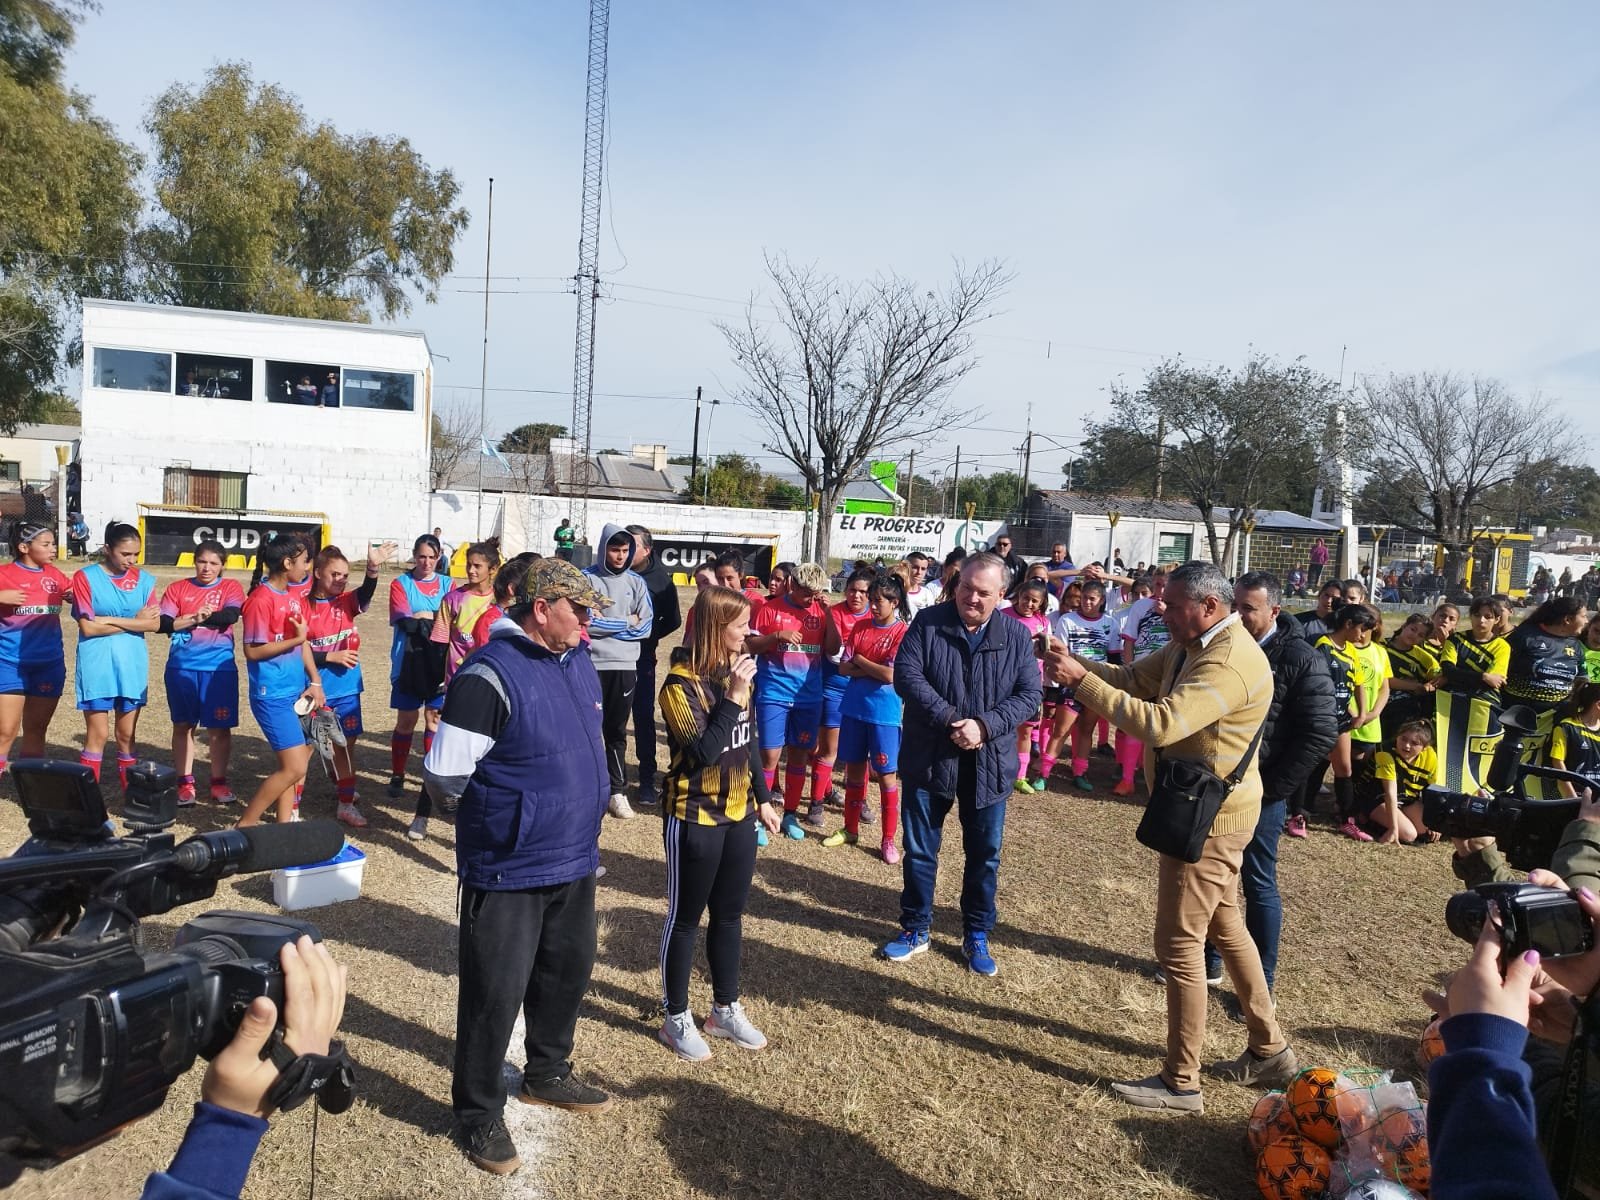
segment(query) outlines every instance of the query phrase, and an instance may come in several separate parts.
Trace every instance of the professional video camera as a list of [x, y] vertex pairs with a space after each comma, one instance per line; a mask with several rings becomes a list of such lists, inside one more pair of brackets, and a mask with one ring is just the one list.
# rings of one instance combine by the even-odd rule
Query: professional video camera
[[[283, 944], [319, 932], [308, 922], [271, 914], [220, 911], [204, 914], [179, 929], [171, 953], [144, 954], [138, 919], [213, 896], [217, 880], [241, 872], [262, 871], [328, 860], [344, 843], [336, 822], [318, 821], [198, 834], [179, 845], [164, 829], [176, 818], [176, 773], [151, 762], [130, 768], [125, 819], [130, 836], [115, 837], [93, 773], [80, 765], [25, 758], [10, 765], [33, 836], [14, 857], [0, 861], [0, 1111], [0, 1151], [68, 1158], [163, 1104], [168, 1088], [200, 1056], [209, 1059], [229, 1044], [250, 1001], [265, 994], [283, 1010], [283, 981], [278, 955]], [[321, 1107], [339, 1113], [353, 1100], [351, 1074], [343, 1069], [314, 1083]], [[281, 1023], [268, 1047], [283, 1055]]]
[[1496, 746], [1485, 784], [1491, 795], [1473, 795], [1431, 786], [1423, 790], [1423, 821], [1429, 829], [1451, 838], [1494, 837], [1509, 864], [1521, 871], [1548, 868], [1568, 824], [1576, 817], [1581, 801], [1569, 798], [1533, 800], [1526, 797], [1521, 783], [1529, 776], [1571, 783], [1581, 795], [1586, 788], [1600, 796], [1600, 780], [1553, 768], [1522, 763], [1527, 740], [1537, 733], [1537, 718], [1531, 709], [1519, 705], [1506, 708], [1501, 715], [1502, 740]]

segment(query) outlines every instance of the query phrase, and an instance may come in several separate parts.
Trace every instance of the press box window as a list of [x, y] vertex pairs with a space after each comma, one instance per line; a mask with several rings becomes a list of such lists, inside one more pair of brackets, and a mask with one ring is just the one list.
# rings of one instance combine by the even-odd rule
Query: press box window
[[[339, 368], [335, 365], [298, 362], [269, 361], [265, 364], [268, 402], [307, 405], [336, 406], [339, 398], [338, 378]], [[324, 389], [331, 387], [333, 391], [325, 395]]]
[[346, 369], [343, 374], [343, 404], [348, 407], [410, 412], [414, 406], [415, 376], [410, 373], [388, 372], [354, 369]]
[[253, 360], [205, 355], [178, 353], [176, 357], [177, 375], [175, 390], [176, 395], [248, 401], [252, 399]]
[[92, 381], [94, 386], [111, 389], [167, 393], [172, 393], [172, 356], [168, 353], [102, 348], [96, 348], [94, 352]]

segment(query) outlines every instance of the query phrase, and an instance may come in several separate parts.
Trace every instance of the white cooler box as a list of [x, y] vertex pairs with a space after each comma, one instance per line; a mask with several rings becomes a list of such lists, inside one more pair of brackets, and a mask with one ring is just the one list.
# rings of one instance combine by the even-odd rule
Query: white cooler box
[[274, 902], [283, 909], [292, 910], [321, 906], [360, 897], [366, 856], [359, 848], [347, 842], [340, 854], [325, 862], [276, 870], [272, 874]]

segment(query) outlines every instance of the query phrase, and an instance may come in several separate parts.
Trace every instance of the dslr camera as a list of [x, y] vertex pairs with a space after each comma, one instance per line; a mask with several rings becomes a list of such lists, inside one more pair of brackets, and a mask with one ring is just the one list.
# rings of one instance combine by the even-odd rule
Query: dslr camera
[[1518, 705], [1506, 708], [1501, 716], [1502, 737], [1493, 754], [1486, 782], [1490, 795], [1475, 795], [1429, 786], [1422, 796], [1424, 821], [1428, 828], [1452, 838], [1494, 837], [1510, 865], [1523, 871], [1549, 867], [1567, 826], [1576, 817], [1581, 801], [1572, 798], [1529, 800], [1523, 791], [1522, 780], [1529, 776], [1569, 782], [1581, 793], [1586, 787], [1600, 796], [1600, 780], [1553, 768], [1524, 764], [1522, 760], [1528, 739], [1537, 733], [1537, 717], [1528, 707]]
[[[91, 770], [78, 764], [21, 758], [10, 766], [32, 835], [14, 857], [0, 861], [0, 1110], [0, 1150], [25, 1157], [68, 1158], [161, 1106], [169, 1088], [199, 1057], [212, 1058], [231, 1041], [251, 1000], [267, 995], [282, 1011], [285, 991], [278, 953], [284, 944], [319, 932], [308, 922], [271, 914], [219, 911], [202, 914], [179, 929], [171, 952], [145, 953], [138, 919], [212, 897], [218, 880], [237, 873], [308, 864], [334, 857], [344, 844], [339, 828], [332, 820], [204, 833], [178, 844], [165, 830], [175, 820], [177, 776], [170, 768], [147, 762], [130, 769], [125, 818], [129, 834], [116, 837]], [[353, 1099], [348, 1076], [331, 1080], [317, 1098], [328, 1111], [341, 1112]], [[282, 1020], [269, 1048], [282, 1041]]]

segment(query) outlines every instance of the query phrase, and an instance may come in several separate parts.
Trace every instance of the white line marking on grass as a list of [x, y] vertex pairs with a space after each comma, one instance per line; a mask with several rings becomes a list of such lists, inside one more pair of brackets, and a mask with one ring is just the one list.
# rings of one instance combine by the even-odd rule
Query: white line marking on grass
[[504, 1114], [505, 1125], [516, 1146], [523, 1165], [518, 1172], [505, 1178], [504, 1194], [517, 1200], [539, 1200], [542, 1194], [537, 1184], [538, 1168], [554, 1137], [557, 1115], [555, 1111], [546, 1107], [525, 1104], [515, 1098], [523, 1083], [523, 1071], [511, 1060], [524, 1058], [525, 1020], [519, 1013], [512, 1033], [503, 1070], [508, 1096]]

